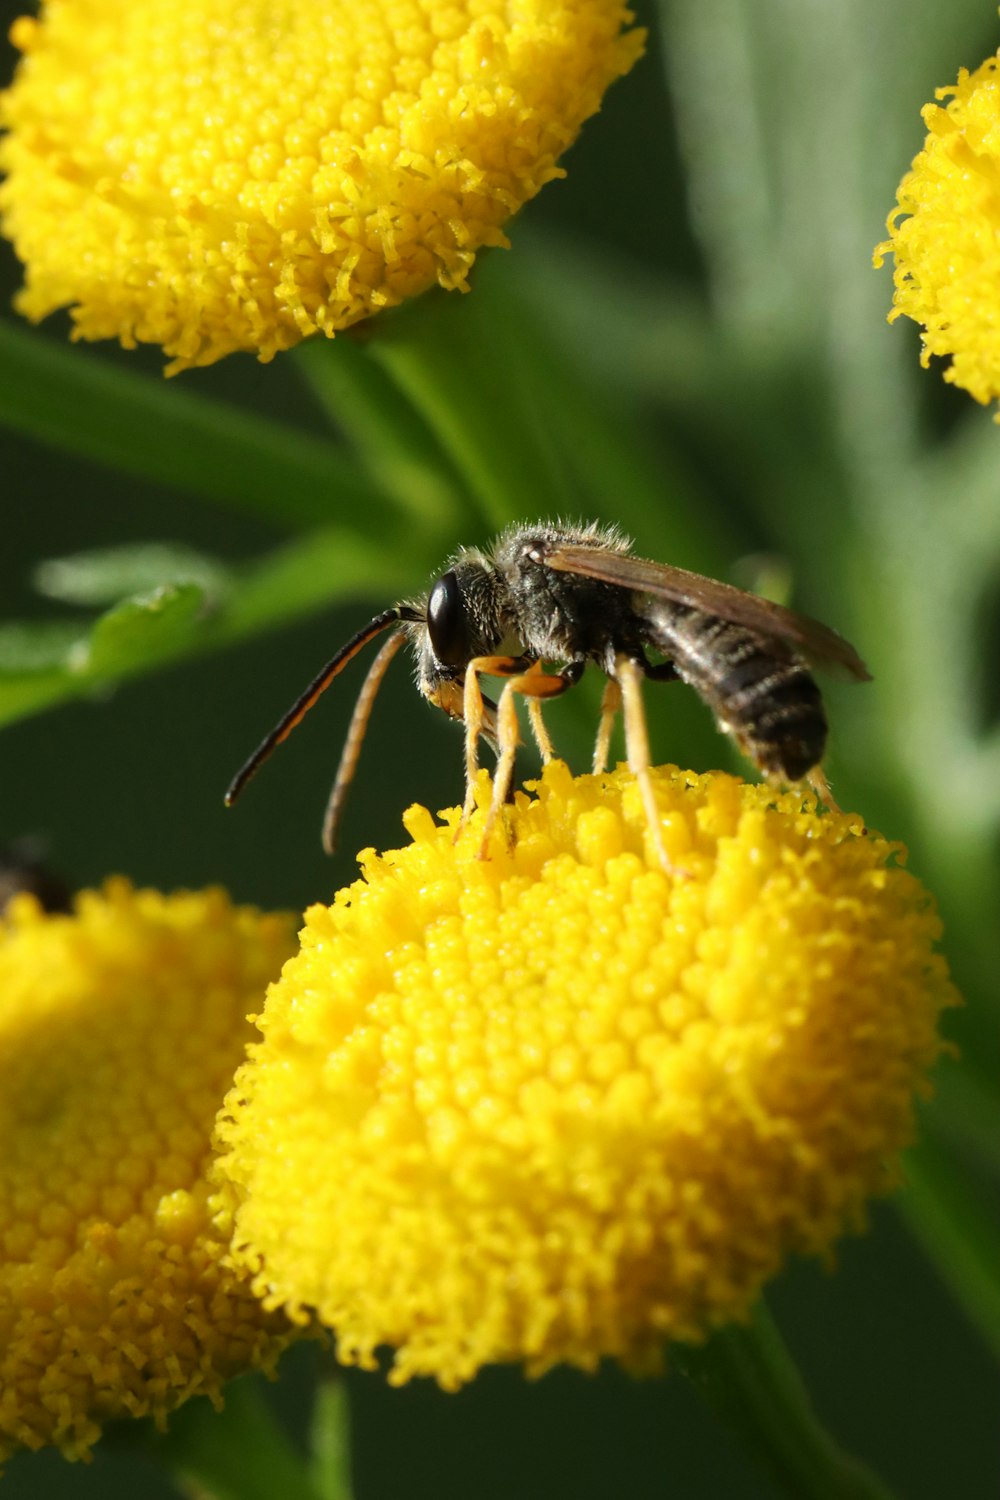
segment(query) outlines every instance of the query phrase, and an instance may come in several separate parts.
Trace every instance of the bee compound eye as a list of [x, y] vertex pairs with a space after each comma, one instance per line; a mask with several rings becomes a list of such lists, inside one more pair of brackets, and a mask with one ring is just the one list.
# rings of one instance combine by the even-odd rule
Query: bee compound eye
[[456, 574], [450, 569], [438, 579], [431, 592], [427, 607], [427, 628], [431, 646], [435, 656], [442, 665], [455, 666], [463, 664], [469, 659], [469, 649], [466, 613]]

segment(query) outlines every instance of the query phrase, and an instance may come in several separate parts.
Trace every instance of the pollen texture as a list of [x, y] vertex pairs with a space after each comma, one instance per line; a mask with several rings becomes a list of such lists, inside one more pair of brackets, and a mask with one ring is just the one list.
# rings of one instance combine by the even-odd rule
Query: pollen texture
[[666, 1339], [700, 1341], [713, 1326], [740, 1317], [791, 1253], [823, 1254], [842, 1231], [863, 1227], [865, 1200], [898, 1182], [898, 1152], [913, 1135], [913, 1100], [939, 1050], [938, 1013], [956, 999], [935, 945], [940, 926], [928, 893], [902, 866], [904, 851], [850, 818], [727, 776], [654, 772], [665, 846], [678, 873], [664, 874], [651, 843], [638, 787], [628, 771], [576, 778], [553, 762], [530, 797], [522, 793], [483, 860], [481, 813], [454, 843], [455, 810], [439, 825], [419, 806], [407, 813], [408, 848], [362, 856], [362, 879], [307, 913], [300, 951], [270, 990], [254, 1043], [220, 1117], [221, 1166], [236, 1210], [235, 1254], [269, 1306], [312, 1311], [336, 1333], [340, 1359], [369, 1366], [383, 1344], [395, 1350], [394, 1382], [425, 1374], [454, 1389], [488, 1362], [517, 1361], [535, 1375], [559, 1361], [590, 1369], [608, 1355], [637, 1370], [656, 1368]]
[[207, 1177], [212, 1124], [252, 1030], [245, 1015], [259, 1007], [266, 986], [295, 945], [292, 919], [234, 907], [221, 890], [167, 896], [117, 880], [77, 897], [72, 915], [45, 915], [32, 896], [16, 896], [0, 926], [0, 1405], [0, 1458], [16, 1448], [57, 1444], [68, 1458], [85, 1457], [108, 1418], [153, 1414], [158, 1420], [190, 1395], [207, 1394], [217, 1401], [223, 1381], [249, 1367], [271, 1364], [290, 1336], [286, 1320], [266, 1315], [245, 1284], [222, 1261], [228, 1227], [214, 1220]]
[[951, 359], [943, 378], [967, 390], [981, 404], [1000, 398], [1000, 76], [998, 59], [992, 56], [974, 73], [961, 69], [957, 84], [937, 90], [937, 97], [947, 103], [926, 105], [922, 115], [929, 134], [898, 190], [898, 204], [887, 220], [890, 238], [876, 249], [876, 266], [891, 252], [895, 261], [892, 319], [904, 314], [922, 326], [922, 364], [928, 365], [932, 354]]
[[32, 320], [69, 306], [80, 338], [159, 343], [173, 358], [170, 372], [246, 349], [266, 360], [314, 332], [330, 335], [433, 285], [466, 290], [468, 273], [481, 247], [507, 244], [501, 225], [549, 181], [564, 174], [557, 163], [614, 79], [628, 70], [642, 49], [642, 32], [623, 30], [632, 17], [617, 0], [114, 0], [48, 0], [37, 23], [22, 18], [11, 34], [24, 54], [12, 86], [0, 100], [3, 229], [26, 266], [18, 308]]

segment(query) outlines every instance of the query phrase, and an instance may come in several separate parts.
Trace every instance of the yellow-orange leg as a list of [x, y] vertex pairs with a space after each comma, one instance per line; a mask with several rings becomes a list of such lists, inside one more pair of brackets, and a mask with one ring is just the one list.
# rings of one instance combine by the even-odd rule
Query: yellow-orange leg
[[[466, 733], [466, 797], [456, 835], [457, 840], [475, 806], [475, 783], [478, 770], [478, 739], [484, 723], [484, 706], [479, 680], [480, 676], [507, 677], [497, 708], [497, 728], [498, 760], [480, 857], [485, 857], [486, 847], [499, 811], [507, 799], [513, 775], [515, 757], [520, 737], [513, 694], [519, 693], [529, 700], [529, 711], [538, 699], [557, 696], [567, 689], [576, 678], [544, 673], [536, 661], [525, 668], [524, 659], [497, 656], [474, 658], [466, 669], [463, 704]], [[532, 717], [532, 727], [544, 759], [552, 758], [552, 745], [537, 708]]]
[[538, 747], [543, 765], [548, 764], [555, 756], [554, 747], [543, 718], [540, 698], [530, 694], [527, 698], [527, 705], [529, 721], [533, 736]]
[[628, 764], [638, 783], [650, 833], [661, 865], [665, 872], [675, 877], [683, 876], [686, 872], [673, 865], [663, 844], [660, 820], [650, 770], [651, 763], [648, 736], [641, 691], [643, 673], [638, 664], [629, 657], [618, 655], [615, 661], [615, 676], [621, 690]]
[[841, 810], [834, 796], [821, 766], [816, 766], [808, 773], [806, 780], [821, 801], [831, 810], [837, 812]]
[[612, 678], [607, 678], [602, 697], [600, 718], [593, 759], [593, 773], [598, 776], [606, 771], [609, 757], [610, 743], [615, 718], [622, 705], [622, 693], [618, 682]]
[[569, 663], [557, 673], [546, 674], [537, 661], [529, 670], [530, 674], [549, 682], [558, 681], [562, 685], [557, 689], [549, 686], [542, 695], [521, 692], [526, 698], [530, 725], [544, 766], [555, 758], [555, 750], [543, 718], [542, 699], [558, 696], [580, 680], [586, 665], [585, 660], [579, 659]]
[[559, 675], [544, 673], [536, 662], [531, 668], [507, 680], [498, 702], [497, 723], [497, 738], [500, 752], [494, 777], [491, 803], [487, 815], [479, 857], [483, 859], [488, 857], [488, 844], [497, 819], [508, 798], [513, 777], [516, 752], [520, 739], [514, 695], [519, 693], [529, 701], [529, 708], [539, 700], [558, 696], [570, 686], [570, 680]]
[[478, 746], [485, 720], [485, 707], [479, 680], [481, 675], [510, 677], [524, 670], [524, 660], [507, 656], [485, 656], [471, 659], [465, 670], [463, 701], [463, 718], [465, 726], [465, 747], [466, 793], [461, 817], [455, 835], [456, 842], [475, 807], [475, 787], [479, 766]]

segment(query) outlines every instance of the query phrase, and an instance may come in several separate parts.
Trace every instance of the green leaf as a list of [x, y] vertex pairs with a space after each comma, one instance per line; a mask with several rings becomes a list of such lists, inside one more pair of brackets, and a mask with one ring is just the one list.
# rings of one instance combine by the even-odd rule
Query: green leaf
[[[701, 241], [712, 286], [711, 300], [719, 326], [740, 337], [762, 357], [825, 373], [845, 453], [860, 465], [878, 454], [885, 471], [914, 447], [917, 420], [913, 392], [916, 371], [897, 332], [884, 326], [893, 293], [889, 273], [871, 270], [872, 249], [881, 240], [898, 183], [924, 138], [919, 112], [937, 85], [951, 83], [961, 62], [976, 67], [995, 46], [995, 16], [988, 18], [979, 0], [884, 0], [875, 14], [868, 0], [846, 0], [810, 11], [807, 22], [798, 6], [761, 4], [759, 0], [719, 0], [705, 7], [682, 0], [659, 0], [662, 47], [690, 180], [693, 226]], [[948, 76], [940, 76], [942, 54], [954, 59]]]
[[[296, 620], [338, 600], [367, 598], [382, 606], [407, 593], [440, 563], [439, 542], [421, 532], [395, 532], [391, 542], [373, 543], [350, 531], [330, 526], [299, 538], [257, 563], [230, 572], [228, 590], [213, 600], [197, 582], [171, 583], [120, 602], [88, 627], [77, 622], [58, 629], [47, 621], [38, 626], [18, 624], [0, 628], [0, 725], [195, 655], [200, 655]], [[226, 569], [219, 563], [218, 576], [226, 576]]]
[[204, 605], [204, 594], [196, 584], [161, 585], [150, 593], [123, 601], [101, 617], [94, 627], [78, 670], [89, 677], [100, 679], [121, 677], [175, 655], [191, 643]]
[[89, 621], [46, 620], [0, 624], [0, 677], [11, 675], [25, 676], [66, 668], [72, 654], [86, 638], [89, 628]]
[[348, 513], [360, 532], [374, 537], [399, 520], [395, 502], [349, 455], [329, 441], [167, 382], [120, 369], [81, 349], [68, 348], [0, 319], [0, 423], [56, 447], [104, 463], [109, 467], [288, 525], [328, 522]]
[[[976, 67], [995, 45], [995, 14], [988, 18], [979, 0], [883, 0], [874, 23], [869, 0], [844, 0], [803, 17], [798, 8], [747, 0], [716, 0], [711, 6], [693, 7], [684, 0], [659, 0], [663, 56], [679, 117], [681, 140], [698, 209], [693, 218], [714, 274], [716, 306], [762, 332], [770, 319], [772, 340], [842, 319], [847, 310], [841, 298], [849, 295], [881, 234], [894, 189], [925, 136], [918, 111], [938, 85], [952, 83], [960, 63]], [[954, 58], [950, 76], [940, 76], [942, 55]]]
[[150, 543], [89, 551], [44, 561], [34, 570], [33, 581], [38, 591], [50, 598], [71, 604], [98, 606], [118, 601], [128, 595], [147, 592], [165, 584], [193, 583], [199, 587], [206, 599], [216, 602], [224, 595], [230, 584], [231, 572], [221, 562], [191, 548], [174, 543]]

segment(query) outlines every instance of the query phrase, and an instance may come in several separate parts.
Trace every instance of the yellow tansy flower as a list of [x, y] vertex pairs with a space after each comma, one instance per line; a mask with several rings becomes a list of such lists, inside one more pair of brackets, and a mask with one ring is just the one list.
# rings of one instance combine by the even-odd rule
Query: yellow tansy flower
[[560, 1360], [588, 1368], [610, 1355], [635, 1368], [656, 1367], [665, 1339], [700, 1340], [712, 1326], [741, 1316], [791, 1252], [823, 1253], [842, 1230], [862, 1224], [865, 1200], [899, 1181], [897, 1154], [913, 1135], [913, 1100], [939, 1050], [937, 1015], [956, 999], [935, 944], [940, 927], [927, 891], [901, 866], [904, 851], [850, 818], [721, 774], [700, 777], [666, 768], [654, 773], [666, 851], [684, 875], [665, 875], [650, 839], [639, 789], [629, 772], [574, 779], [556, 762], [510, 812], [510, 848], [498, 837], [489, 860], [480, 860], [481, 821], [453, 843], [456, 810], [439, 827], [422, 807], [408, 812], [409, 848], [362, 858], [363, 878], [308, 914], [299, 952], [270, 990], [255, 1043], [220, 1116], [221, 1165], [237, 1208], [234, 1253], [269, 1306], [317, 1313], [336, 1332], [340, 1359], [371, 1366], [378, 1345], [395, 1347], [394, 1381], [426, 1373], [453, 1389], [490, 1361], [520, 1361], [535, 1375]]
[[217, 1398], [222, 1381], [248, 1367], [271, 1363], [290, 1335], [287, 1321], [267, 1314], [221, 1258], [228, 1226], [214, 1221], [207, 1175], [212, 1123], [252, 1030], [246, 1020], [295, 943], [291, 918], [234, 907], [220, 890], [166, 896], [116, 880], [77, 897], [73, 915], [46, 915], [32, 895], [16, 896], [0, 926], [0, 1405], [0, 1458], [16, 1448], [57, 1444], [68, 1457], [85, 1457], [108, 1418], [152, 1413], [158, 1418], [195, 1393]]
[[952, 358], [943, 378], [967, 390], [981, 404], [1000, 397], [1000, 80], [997, 57], [990, 57], [973, 73], [961, 68], [956, 85], [938, 89], [935, 97], [949, 101], [943, 106], [929, 103], [922, 112], [929, 135], [898, 190], [898, 204], [888, 218], [890, 237], [874, 252], [877, 267], [889, 252], [895, 260], [892, 320], [904, 314], [923, 326], [922, 364], [928, 366], [932, 354]]
[[209, 363], [234, 350], [253, 350], [265, 360], [316, 331], [329, 335], [434, 284], [463, 289], [479, 248], [507, 243], [500, 226], [549, 181], [563, 174], [557, 163], [614, 78], [629, 70], [643, 44], [620, 0], [257, 0], [47, 0], [39, 24], [20, 20], [11, 35], [25, 53], [12, 88], [0, 100], [0, 122], [10, 132], [0, 149], [2, 224], [27, 268], [18, 306], [31, 319], [71, 306], [79, 337], [159, 342], [174, 359], [169, 371]]

